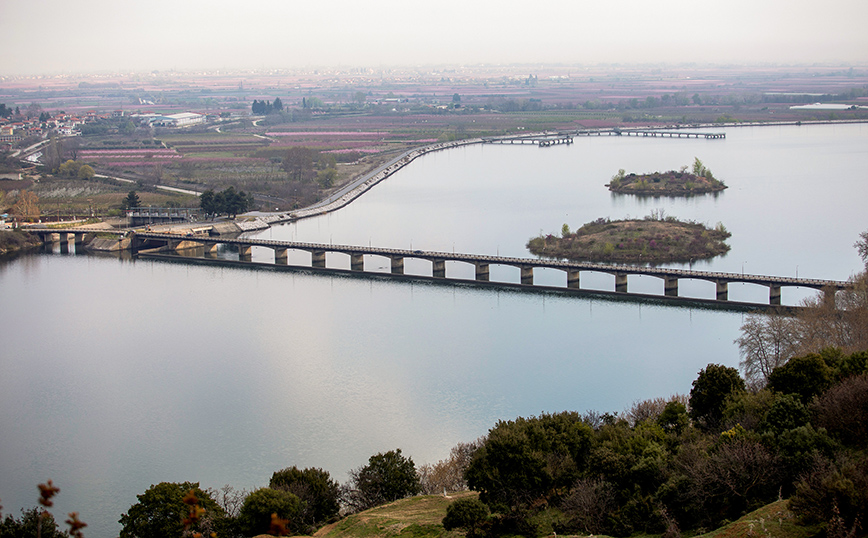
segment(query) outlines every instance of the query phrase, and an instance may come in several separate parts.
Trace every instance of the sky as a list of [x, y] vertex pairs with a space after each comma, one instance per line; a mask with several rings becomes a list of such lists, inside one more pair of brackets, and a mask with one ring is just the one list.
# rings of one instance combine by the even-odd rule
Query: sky
[[432, 3], [413, 0], [147, 0], [0, 0], [0, 75], [169, 70], [334, 67], [378, 67], [414, 65], [547, 64], [591, 65], [612, 63], [635, 64], [813, 64], [860, 65], [868, 63], [868, 3], [864, 0], [665, 0], [440, 0]]

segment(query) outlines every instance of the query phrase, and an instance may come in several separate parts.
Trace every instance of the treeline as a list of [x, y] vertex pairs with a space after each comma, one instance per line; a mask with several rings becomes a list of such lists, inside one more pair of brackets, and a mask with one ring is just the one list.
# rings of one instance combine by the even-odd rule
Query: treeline
[[258, 115], [267, 115], [273, 112], [281, 112], [284, 107], [280, 98], [278, 97], [272, 102], [264, 100], [260, 101], [256, 100], [253, 101], [251, 109], [253, 114]]
[[253, 195], [238, 190], [231, 186], [218, 193], [211, 189], [207, 190], [200, 195], [200, 207], [206, 215], [216, 216], [225, 214], [232, 218], [238, 214], [243, 213], [252, 209], [254, 202]]
[[736, 369], [710, 364], [699, 373], [688, 398], [659, 399], [638, 403], [625, 415], [566, 412], [498, 422], [464, 473], [470, 488], [480, 491], [479, 501], [463, 501], [468, 506], [479, 503], [473, 517], [451, 517], [448, 524], [484, 536], [574, 534], [579, 533], [629, 536], [637, 533], [670, 536], [716, 528], [783, 496], [804, 523], [864, 534], [868, 502], [868, 351], [845, 356], [838, 350], [830, 349], [793, 360], [776, 370], [765, 389], [750, 393]]

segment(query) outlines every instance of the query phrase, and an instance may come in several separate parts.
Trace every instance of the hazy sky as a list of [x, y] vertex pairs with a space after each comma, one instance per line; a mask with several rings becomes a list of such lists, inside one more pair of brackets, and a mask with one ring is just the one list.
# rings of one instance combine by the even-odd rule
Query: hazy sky
[[868, 3], [864, 0], [657, 0], [441, 0], [433, 3], [408, 0], [250, 0], [243, 2], [221, 0], [0, 0], [1, 74], [204, 68], [284, 68], [314, 66], [377, 66], [419, 64], [538, 63], [594, 64], [599, 63], [671, 63], [694, 62], [723, 63], [868, 63]]

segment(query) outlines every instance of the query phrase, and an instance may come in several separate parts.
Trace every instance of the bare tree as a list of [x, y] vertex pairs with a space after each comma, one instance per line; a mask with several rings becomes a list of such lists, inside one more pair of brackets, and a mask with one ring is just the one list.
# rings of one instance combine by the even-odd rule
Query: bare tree
[[835, 347], [848, 354], [868, 349], [868, 272], [864, 272], [850, 279], [848, 288], [835, 293], [833, 302], [821, 297], [809, 298], [803, 302], [804, 308], [799, 311], [796, 318], [795, 355], [801, 355], [816, 352], [825, 347]]
[[739, 347], [741, 358], [740, 365], [744, 373], [745, 379], [752, 388], [760, 389], [766, 384], [768, 377], [775, 368], [784, 364], [795, 354], [795, 340], [794, 319], [780, 312], [773, 311], [768, 313], [749, 315], [741, 327], [741, 336], [735, 340]]
[[11, 214], [20, 219], [25, 220], [29, 220], [38, 219], [40, 215], [40, 210], [38, 205], [39, 199], [36, 194], [26, 190], [21, 190], [17, 196], [15, 204], [11, 207]]
[[860, 234], [860, 238], [854, 245], [859, 255], [862, 259], [866, 266], [866, 269], [868, 269], [868, 229]]
[[466, 491], [468, 487], [463, 474], [469, 465], [476, 450], [484, 444], [485, 438], [481, 438], [469, 443], [460, 443], [451, 449], [449, 458], [433, 464], [425, 464], [417, 469], [423, 494], [436, 494], [444, 492]]
[[233, 518], [237, 517], [244, 502], [249, 492], [243, 489], [236, 489], [227, 484], [218, 490], [213, 488], [209, 488], [205, 490], [217, 503], [225, 511], [226, 515]]
[[617, 508], [615, 489], [612, 484], [598, 479], [579, 479], [573, 487], [569, 496], [564, 502], [563, 510], [585, 533], [592, 534], [603, 533], [606, 529], [606, 522], [609, 514]]

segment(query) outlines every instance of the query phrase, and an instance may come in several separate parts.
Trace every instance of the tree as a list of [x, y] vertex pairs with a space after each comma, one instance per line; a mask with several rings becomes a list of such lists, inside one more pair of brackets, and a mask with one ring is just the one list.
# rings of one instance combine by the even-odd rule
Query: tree
[[308, 468], [301, 470], [294, 466], [273, 473], [268, 488], [290, 492], [296, 496], [303, 502], [303, 508], [300, 515], [303, 522], [308, 525], [315, 527], [330, 520], [339, 514], [340, 506], [340, 489], [338, 483], [331, 478], [328, 472], [318, 468]]
[[79, 169], [77, 173], [77, 178], [79, 179], [88, 180], [94, 177], [95, 173], [92, 167], [88, 165], [82, 165]]
[[740, 365], [744, 373], [746, 381], [752, 385], [760, 388], [765, 385], [771, 372], [776, 368], [786, 363], [794, 354], [794, 319], [778, 312], [749, 315], [740, 329], [742, 334], [735, 341], [738, 345], [741, 357]]
[[516, 512], [535, 506], [558, 500], [558, 495], [566, 492], [579, 476], [580, 470], [584, 468], [590, 449], [593, 432], [576, 412], [565, 412], [557, 414], [543, 414], [538, 417], [524, 418], [520, 417], [513, 421], [500, 421], [491, 429], [485, 442], [476, 452], [465, 474], [469, 487], [480, 492], [480, 500], [488, 505], [493, 511], [506, 512]]
[[868, 437], [868, 374], [863, 374], [846, 378], [826, 392], [815, 401], [811, 407], [817, 426], [825, 429], [833, 436], [839, 439], [845, 444], [855, 446], [864, 445]]
[[329, 188], [333, 186], [336, 179], [338, 175], [336, 168], [330, 167], [325, 169], [318, 172], [317, 177], [317, 183], [323, 188]]
[[810, 354], [803, 357], [796, 357], [774, 370], [769, 376], [768, 385], [772, 391], [782, 394], [794, 394], [804, 403], [810, 403], [813, 398], [831, 387], [833, 379], [833, 371], [820, 354]]
[[484, 536], [483, 528], [485, 523], [488, 521], [490, 514], [488, 507], [477, 498], [462, 498], [454, 501], [447, 506], [446, 515], [442, 521], [444, 528], [448, 531], [455, 529], [464, 529], [466, 537], [471, 538], [479, 536]]
[[208, 493], [200, 489], [198, 483], [175, 483], [163, 482], [152, 486], [141, 495], [137, 495], [138, 502], [122, 515], [119, 521], [122, 527], [119, 538], [181, 538], [184, 532], [183, 519], [189, 515], [189, 505], [183, 501], [191, 490], [197, 499], [199, 506], [205, 510], [206, 516], [213, 522], [223, 520], [224, 511], [211, 497]]
[[313, 170], [313, 166], [316, 156], [316, 151], [307, 147], [293, 147], [287, 150], [281, 167], [286, 171], [290, 178], [299, 181], [307, 178]]
[[276, 97], [272, 105], [273, 110], [278, 112], [282, 111], [284, 107], [283, 106], [281, 99], [278, 97]]
[[427, 495], [448, 492], [462, 491], [468, 489], [464, 474], [471, 461], [476, 450], [484, 443], [484, 439], [479, 439], [470, 443], [460, 443], [452, 448], [448, 459], [439, 461], [434, 464], [426, 464], [419, 467], [418, 471], [422, 493]]
[[122, 202], [122, 209], [130, 209], [134, 208], [141, 207], [141, 201], [135, 190], [131, 190]]
[[250, 493], [245, 500], [239, 512], [238, 522], [241, 532], [246, 536], [256, 536], [262, 534], [270, 533], [274, 514], [279, 519], [288, 521], [288, 527], [295, 531], [301, 530], [300, 517], [302, 510], [302, 503], [297, 496], [289, 492], [267, 488], [260, 488]]
[[732, 396], [745, 391], [745, 385], [736, 369], [715, 364], [709, 364], [706, 368], [700, 371], [697, 379], [693, 381], [689, 399], [689, 415], [693, 420], [710, 429], [716, 428], [720, 424], [727, 399]]
[[40, 508], [34, 507], [27, 510], [22, 509], [20, 519], [13, 518], [11, 514], [7, 515], [5, 519], [0, 522], [0, 537], [5, 538], [68, 538], [68, 534], [60, 530], [53, 516], [48, 512]]
[[18, 195], [15, 202], [10, 211], [12, 215], [21, 220], [34, 220], [39, 218], [40, 214], [40, 210], [38, 205], [39, 199], [36, 194], [26, 190], [21, 190]]
[[859, 255], [865, 264], [866, 266], [866, 270], [868, 270], [868, 229], [860, 234], [860, 238], [854, 245]]
[[212, 215], [220, 214], [220, 205], [216, 194], [212, 189], [208, 189], [201, 194], [199, 198], [200, 207], [205, 214]]
[[401, 448], [384, 453], [379, 453], [370, 457], [367, 465], [355, 470], [350, 471], [350, 483], [345, 496], [345, 500], [349, 506], [359, 511], [407, 497], [418, 494], [421, 488], [414, 464], [411, 458], [402, 456]]

